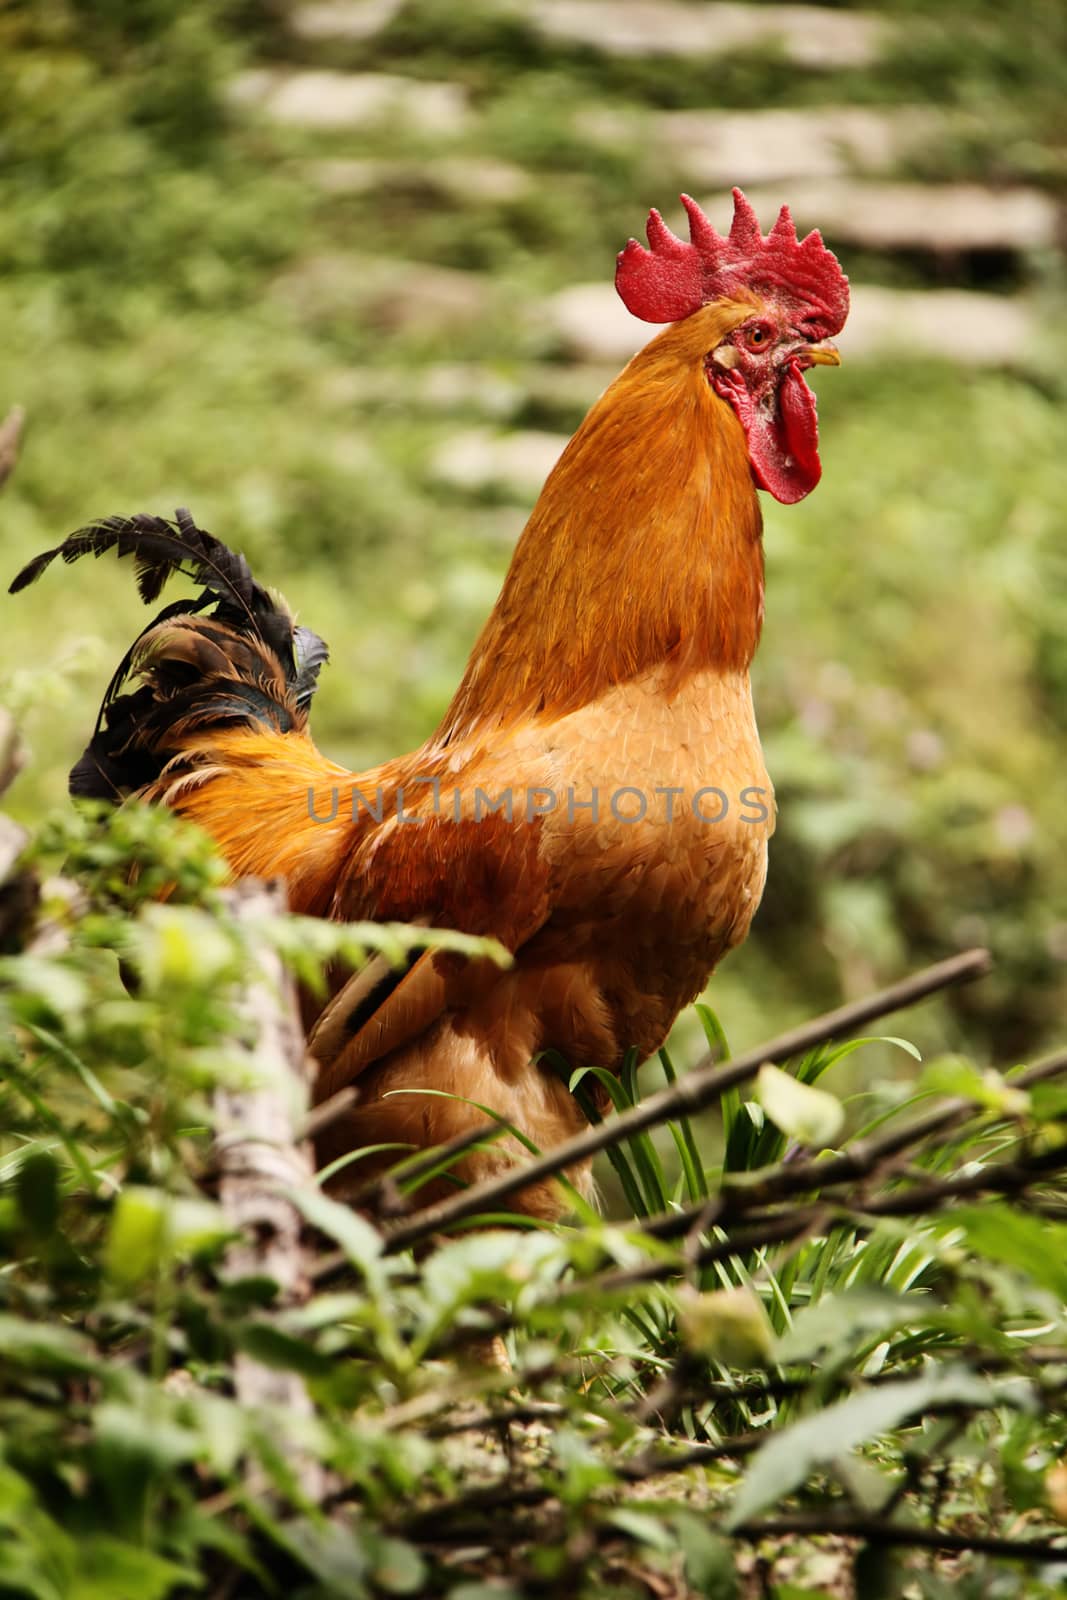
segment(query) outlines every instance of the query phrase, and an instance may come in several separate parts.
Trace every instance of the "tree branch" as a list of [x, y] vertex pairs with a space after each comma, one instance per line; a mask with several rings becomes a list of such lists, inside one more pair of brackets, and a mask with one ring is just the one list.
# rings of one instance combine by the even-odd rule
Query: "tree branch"
[[[969, 1100], [955, 1097], [917, 1119], [875, 1137], [859, 1140], [833, 1155], [780, 1163], [748, 1176], [725, 1175], [720, 1195], [641, 1221], [642, 1232], [664, 1240], [683, 1235], [698, 1222], [702, 1232], [752, 1208], [813, 1190], [823, 1190], [870, 1177], [887, 1161], [936, 1134], [941, 1134], [981, 1114], [982, 1108]], [[1059, 1052], [1025, 1069], [1010, 1080], [1013, 1088], [1028, 1088], [1067, 1072], [1067, 1051]]]
[[[986, 1555], [1043, 1563], [1067, 1562], [1067, 1542], [953, 1532], [875, 1517], [864, 1517], [829, 1509], [751, 1520], [723, 1532], [747, 1541], [779, 1537], [833, 1535], [873, 1543]], [[483, 1485], [466, 1496], [418, 1510], [394, 1525], [394, 1530], [409, 1538], [430, 1540], [436, 1544], [456, 1544], [485, 1537], [487, 1517], [545, 1506], [556, 1498], [555, 1489], [544, 1483], [504, 1484]], [[645, 1452], [619, 1468], [620, 1484], [633, 1486], [653, 1478], [752, 1453], [774, 1436], [763, 1428], [714, 1444], [696, 1444], [678, 1452]], [[538, 1529], [534, 1525], [515, 1532], [521, 1537], [533, 1537]], [[922, 1415], [946, 1415], [946, 1408], [933, 1408]], [[335, 1496], [337, 1504], [350, 1497], [350, 1490]]]
[[798, 1535], [808, 1537], [824, 1535], [859, 1539], [865, 1542], [961, 1553], [972, 1553], [1039, 1563], [1067, 1563], [1067, 1542], [1054, 1543], [1049, 1540], [1017, 1539], [973, 1533], [954, 1533], [912, 1524], [880, 1521], [876, 1518], [859, 1518], [827, 1511], [789, 1515], [749, 1521], [730, 1530], [734, 1537], [752, 1540]]
[[764, 1063], [781, 1063], [953, 985], [974, 980], [991, 970], [991, 958], [986, 950], [974, 949], [928, 968], [885, 989], [816, 1018], [719, 1067], [703, 1067], [623, 1113], [590, 1128], [534, 1159], [425, 1209], [388, 1232], [385, 1249], [392, 1251], [407, 1248], [479, 1212], [497, 1210], [511, 1195], [675, 1115], [691, 1115], [713, 1105], [725, 1091], [753, 1077]]
[[[770, 1245], [796, 1239], [805, 1233], [850, 1227], [862, 1230], [875, 1220], [887, 1217], [921, 1215], [939, 1209], [949, 1201], [984, 1194], [1015, 1196], [1029, 1185], [1067, 1169], [1067, 1146], [1061, 1146], [1024, 1160], [996, 1163], [946, 1179], [912, 1184], [849, 1207], [837, 1206], [831, 1198], [808, 1206], [746, 1214], [746, 1227], [732, 1229], [727, 1239], [715, 1240], [689, 1254], [688, 1264], [699, 1268]], [[653, 1260], [632, 1268], [614, 1270], [587, 1280], [585, 1287], [603, 1292], [619, 1292], [679, 1274], [679, 1262]]]

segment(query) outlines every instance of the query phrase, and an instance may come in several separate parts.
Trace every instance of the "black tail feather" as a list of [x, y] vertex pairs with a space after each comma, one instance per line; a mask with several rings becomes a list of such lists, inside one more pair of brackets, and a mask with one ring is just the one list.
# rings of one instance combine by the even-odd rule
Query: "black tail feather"
[[[180, 573], [201, 587], [198, 596], [168, 604], [145, 628], [122, 659], [105, 693], [91, 742], [69, 776], [72, 795], [113, 800], [151, 785], [182, 751], [184, 741], [221, 726], [266, 724], [283, 733], [304, 728], [320, 669], [329, 657], [326, 645], [312, 630], [295, 625], [286, 605], [254, 580], [246, 559], [197, 526], [188, 510], [178, 509], [174, 523], [149, 515], [107, 518], [84, 527], [26, 565], [9, 588], [15, 594], [34, 582], [57, 557], [69, 564], [86, 555], [133, 555], [139, 593], [147, 605], [156, 601], [170, 576]], [[122, 692], [131, 679], [140, 686]]]
[[167, 579], [179, 569], [221, 598], [227, 598], [249, 606], [256, 591], [261, 597], [263, 592], [254, 581], [245, 559], [196, 526], [189, 510], [179, 507], [174, 523], [148, 514], [102, 519], [78, 529], [54, 549], [44, 552], [25, 566], [9, 588], [14, 593], [34, 582], [57, 556], [69, 564], [87, 554], [100, 556], [114, 549], [119, 558], [132, 554], [136, 561], [138, 589], [146, 605], [158, 598]]

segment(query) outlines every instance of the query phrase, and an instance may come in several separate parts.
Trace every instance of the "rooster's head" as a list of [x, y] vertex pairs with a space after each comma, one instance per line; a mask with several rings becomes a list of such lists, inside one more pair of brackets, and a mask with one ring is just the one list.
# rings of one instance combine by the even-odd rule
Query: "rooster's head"
[[814, 365], [838, 365], [840, 359], [831, 337], [842, 329], [849, 310], [848, 280], [816, 230], [800, 240], [786, 205], [768, 235], [764, 237], [753, 209], [740, 190], [734, 188], [734, 217], [728, 235], [721, 236], [692, 198], [681, 196], [689, 218], [690, 242], [676, 237], [654, 209], [647, 224], [648, 249], [632, 239], [617, 259], [616, 288], [631, 313], [649, 322], [677, 322], [724, 301], [737, 313], [724, 332], [719, 321], [714, 347], [703, 351], [704, 372], [713, 391], [733, 408], [744, 430], [755, 483], [786, 504], [798, 501], [814, 488], [820, 476], [815, 398], [802, 375]]

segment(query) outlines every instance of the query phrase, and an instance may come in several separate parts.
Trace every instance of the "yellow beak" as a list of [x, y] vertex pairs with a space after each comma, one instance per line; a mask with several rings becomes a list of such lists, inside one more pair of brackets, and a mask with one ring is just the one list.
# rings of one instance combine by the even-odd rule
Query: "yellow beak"
[[805, 347], [802, 353], [812, 365], [841, 366], [841, 358], [837, 347], [829, 338], [818, 343]]

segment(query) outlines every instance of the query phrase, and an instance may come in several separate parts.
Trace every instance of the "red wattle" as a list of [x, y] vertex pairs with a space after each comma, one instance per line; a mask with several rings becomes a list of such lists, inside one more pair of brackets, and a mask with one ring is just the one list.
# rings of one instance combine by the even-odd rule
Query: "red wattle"
[[777, 391], [775, 410], [770, 416], [759, 412], [742, 419], [748, 441], [750, 462], [756, 482], [783, 504], [797, 503], [817, 485], [822, 473], [819, 459], [816, 401], [797, 364], [789, 362]]

